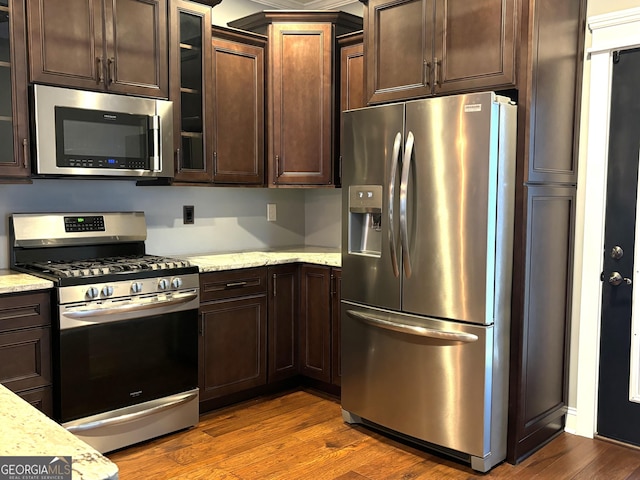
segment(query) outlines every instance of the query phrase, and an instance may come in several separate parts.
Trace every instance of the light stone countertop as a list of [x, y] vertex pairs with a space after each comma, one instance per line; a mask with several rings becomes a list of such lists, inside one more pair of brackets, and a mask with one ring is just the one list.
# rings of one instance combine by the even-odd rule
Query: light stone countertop
[[2, 385], [0, 385], [0, 457], [11, 456], [72, 456], [72, 480], [113, 480], [118, 479], [118, 466], [104, 456]]
[[0, 269], [0, 294], [14, 293], [47, 289], [53, 288], [53, 282], [34, 276], [17, 272], [7, 269]]
[[[336, 267], [341, 267], [341, 251], [337, 248], [300, 246], [281, 249], [274, 249], [257, 251], [225, 252], [190, 255], [171, 255], [171, 256], [188, 260], [194, 265], [198, 266], [200, 273], [292, 263], [306, 263]], [[0, 294], [15, 293], [53, 288], [53, 282], [34, 276], [6, 269], [0, 269]]]
[[341, 267], [341, 249], [320, 247], [293, 247], [295, 248], [278, 249], [259, 251], [251, 251], [227, 253], [221, 253], [201, 254], [181, 257], [199, 267], [200, 273], [229, 270], [299, 262], [336, 267]]

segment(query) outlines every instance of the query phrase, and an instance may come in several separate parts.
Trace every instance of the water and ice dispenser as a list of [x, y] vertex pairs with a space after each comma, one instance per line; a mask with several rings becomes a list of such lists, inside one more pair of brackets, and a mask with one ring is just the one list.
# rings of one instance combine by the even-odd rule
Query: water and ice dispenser
[[349, 197], [348, 250], [349, 254], [359, 254], [379, 257], [381, 253], [382, 241], [382, 185], [356, 185], [349, 187]]

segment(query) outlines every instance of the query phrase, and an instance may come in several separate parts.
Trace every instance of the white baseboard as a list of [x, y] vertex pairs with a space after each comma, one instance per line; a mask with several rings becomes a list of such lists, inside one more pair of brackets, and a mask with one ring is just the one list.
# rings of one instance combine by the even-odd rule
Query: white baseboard
[[575, 435], [577, 430], [576, 425], [577, 427], [577, 408], [569, 407], [567, 411], [566, 417], [565, 428], [565, 432]]

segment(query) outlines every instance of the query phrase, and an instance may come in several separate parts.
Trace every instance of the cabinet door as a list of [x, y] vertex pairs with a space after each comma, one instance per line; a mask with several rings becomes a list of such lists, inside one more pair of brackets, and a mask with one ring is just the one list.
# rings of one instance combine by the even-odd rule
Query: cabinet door
[[518, 137], [527, 140], [524, 156], [524, 182], [576, 184], [578, 173], [577, 146], [580, 114], [580, 86], [582, 74], [582, 56], [584, 30], [583, 23], [585, 6], [583, 0], [567, 0], [560, 2], [552, 0], [538, 0], [529, 4], [529, 16], [534, 19], [529, 43], [531, 52], [520, 71], [522, 83], [530, 86], [530, 91], [525, 98], [529, 98], [527, 108], [518, 108]]
[[4, 182], [11, 178], [21, 179], [30, 176], [29, 161], [28, 101], [27, 90], [25, 11], [24, 0], [0, 0], [0, 181]]
[[199, 375], [200, 401], [208, 400], [266, 384], [267, 375], [266, 364], [266, 339], [267, 313], [266, 296], [261, 296], [230, 299], [201, 306], [201, 328], [199, 358]]
[[333, 28], [330, 23], [306, 24], [284, 23], [274, 23], [269, 26], [270, 52], [270, 112], [269, 184], [274, 185], [328, 185], [332, 183], [332, 128], [333, 98], [332, 94]]
[[367, 103], [365, 99], [364, 56], [364, 46], [362, 40], [362, 33], [359, 32], [356, 43], [341, 46], [340, 51], [340, 92], [341, 98], [340, 105], [342, 111], [358, 108], [365, 107]]
[[166, 0], [105, 0], [105, 38], [106, 88], [119, 93], [168, 98], [167, 6]]
[[331, 379], [331, 309], [330, 286], [330, 268], [326, 267], [303, 265], [301, 269], [300, 288], [300, 351], [301, 373], [306, 376], [329, 383]]
[[170, 61], [171, 83], [170, 98], [173, 102], [174, 122], [174, 140], [176, 161], [175, 181], [210, 182], [212, 178], [212, 148], [211, 129], [207, 127], [211, 117], [211, 103], [208, 97], [211, 87], [211, 8], [188, 1], [177, 0], [171, 2], [170, 19]]
[[95, 89], [103, 89], [106, 60], [104, 56], [103, 35], [103, 17], [102, 0], [27, 0], [30, 82], [45, 83], [73, 87]]
[[34, 404], [49, 416], [53, 415], [51, 387], [52, 374], [51, 361], [51, 332], [50, 293], [45, 291], [0, 296], [0, 383]]
[[450, 0], [436, 0], [435, 52], [433, 61], [434, 71], [434, 90], [435, 94], [479, 90], [486, 90], [511, 87], [515, 85], [515, 62], [516, 46], [515, 37], [517, 18], [515, 7], [516, 0], [475, 0], [471, 2], [462, 2]]
[[213, 117], [211, 126], [214, 145], [213, 152], [213, 179], [215, 183], [264, 185], [264, 47], [222, 38], [213, 37], [212, 69], [212, 91]]
[[331, 269], [332, 280], [331, 299], [331, 353], [331, 383], [338, 386], [341, 385], [341, 308], [341, 269]]
[[525, 186], [526, 210], [523, 221], [525, 247], [514, 263], [514, 284], [511, 335], [510, 401], [507, 460], [514, 463], [520, 460], [563, 428], [567, 405], [567, 388], [571, 284], [573, 261], [575, 206], [575, 186]]
[[[370, 0], [364, 10], [367, 95], [369, 103], [378, 103], [427, 96], [432, 93], [431, 77], [433, 52], [433, 36], [434, 0]], [[465, 5], [470, 2], [458, 2]]]
[[268, 299], [269, 308], [268, 325], [268, 378], [270, 382], [287, 378], [297, 375], [298, 367], [298, 265], [285, 265], [268, 268], [268, 275], [270, 279]]

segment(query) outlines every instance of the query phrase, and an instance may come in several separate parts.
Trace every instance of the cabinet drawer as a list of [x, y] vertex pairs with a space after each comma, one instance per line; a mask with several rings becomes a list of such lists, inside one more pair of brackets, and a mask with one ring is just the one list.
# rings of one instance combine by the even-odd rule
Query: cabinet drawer
[[249, 295], [264, 294], [267, 290], [267, 271], [266, 267], [260, 267], [230, 271], [205, 273], [200, 275], [200, 297], [202, 303], [219, 299]]
[[51, 336], [49, 327], [26, 329], [0, 333], [0, 382], [14, 392], [46, 386], [51, 384], [51, 365], [50, 354]]
[[53, 410], [52, 389], [49, 385], [48, 387], [44, 387], [26, 391], [17, 392], [20, 397], [51, 418], [53, 415]]
[[0, 332], [24, 328], [50, 325], [51, 321], [50, 312], [50, 294], [47, 290], [42, 292], [10, 295], [4, 295], [0, 297]]

